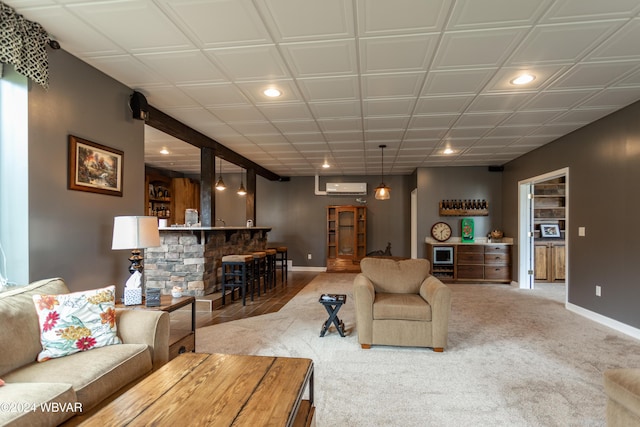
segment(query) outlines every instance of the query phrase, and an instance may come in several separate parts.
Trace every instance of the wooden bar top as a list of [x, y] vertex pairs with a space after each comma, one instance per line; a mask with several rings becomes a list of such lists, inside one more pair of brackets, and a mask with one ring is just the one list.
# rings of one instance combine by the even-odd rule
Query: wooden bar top
[[313, 362], [309, 359], [260, 356], [186, 353], [174, 359], [111, 402], [86, 421], [83, 425], [98, 426], [197, 425], [224, 426], [290, 426], [294, 423], [302, 398], [305, 387], [309, 385], [309, 402], [313, 406]]

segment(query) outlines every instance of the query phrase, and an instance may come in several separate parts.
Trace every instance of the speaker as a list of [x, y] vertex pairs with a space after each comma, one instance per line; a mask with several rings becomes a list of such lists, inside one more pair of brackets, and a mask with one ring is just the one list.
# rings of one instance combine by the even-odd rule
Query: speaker
[[488, 169], [489, 172], [502, 172], [504, 170], [504, 166], [489, 166]]
[[140, 92], [134, 91], [130, 98], [129, 105], [133, 115], [134, 119], [144, 120], [148, 120], [149, 116], [148, 102], [144, 95]]

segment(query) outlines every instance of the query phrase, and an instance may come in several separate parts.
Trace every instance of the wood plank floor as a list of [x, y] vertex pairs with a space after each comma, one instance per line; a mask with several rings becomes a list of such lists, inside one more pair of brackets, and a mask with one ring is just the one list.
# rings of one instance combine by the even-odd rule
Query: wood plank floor
[[[196, 328], [203, 327], [278, 311], [313, 279], [317, 276], [318, 272], [289, 272], [287, 283], [281, 285], [280, 274], [277, 278], [277, 286], [266, 293], [262, 293], [260, 297], [254, 294], [254, 302], [247, 295], [246, 306], [242, 305], [241, 299], [237, 298], [232, 302], [227, 294], [225, 307], [215, 303], [212, 311], [198, 310], [196, 314]], [[171, 313], [171, 330], [191, 330], [191, 306], [189, 306]]]

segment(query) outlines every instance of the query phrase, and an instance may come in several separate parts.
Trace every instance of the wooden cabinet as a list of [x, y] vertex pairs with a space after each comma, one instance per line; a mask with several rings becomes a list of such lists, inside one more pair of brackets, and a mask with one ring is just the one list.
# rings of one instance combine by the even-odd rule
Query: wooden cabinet
[[172, 214], [172, 223], [177, 224], [185, 224], [185, 209], [196, 209], [200, 214], [200, 182], [187, 178], [172, 178], [172, 192], [173, 196], [171, 208]]
[[366, 207], [360, 206], [327, 206], [327, 266], [329, 270], [338, 265], [358, 264], [361, 259], [366, 256]]
[[535, 261], [534, 276], [535, 281], [550, 282], [560, 282], [565, 280], [566, 261], [566, 250], [564, 241], [562, 242], [536, 242], [534, 246], [534, 259]]
[[145, 182], [147, 191], [145, 197], [146, 215], [155, 216], [161, 219], [167, 219], [168, 224], [185, 224], [185, 209], [195, 209], [200, 211], [200, 185], [198, 181], [187, 178], [173, 178], [157, 173], [146, 173]]
[[431, 263], [432, 274], [445, 282], [480, 282], [507, 283], [511, 282], [511, 244], [482, 244], [451, 243], [436, 246], [454, 246], [454, 261], [452, 265], [433, 265], [433, 248], [437, 245], [427, 244], [427, 257]]

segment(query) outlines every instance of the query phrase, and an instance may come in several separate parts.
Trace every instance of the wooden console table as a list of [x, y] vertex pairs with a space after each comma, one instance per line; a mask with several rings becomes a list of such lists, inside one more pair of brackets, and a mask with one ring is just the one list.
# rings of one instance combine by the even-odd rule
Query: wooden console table
[[[241, 355], [186, 353], [175, 358], [112, 401], [88, 419], [83, 425], [90, 426], [119, 426], [178, 425], [239, 426], [315, 426], [313, 398], [313, 363], [311, 359]], [[308, 399], [303, 400], [303, 393], [308, 386]]]

